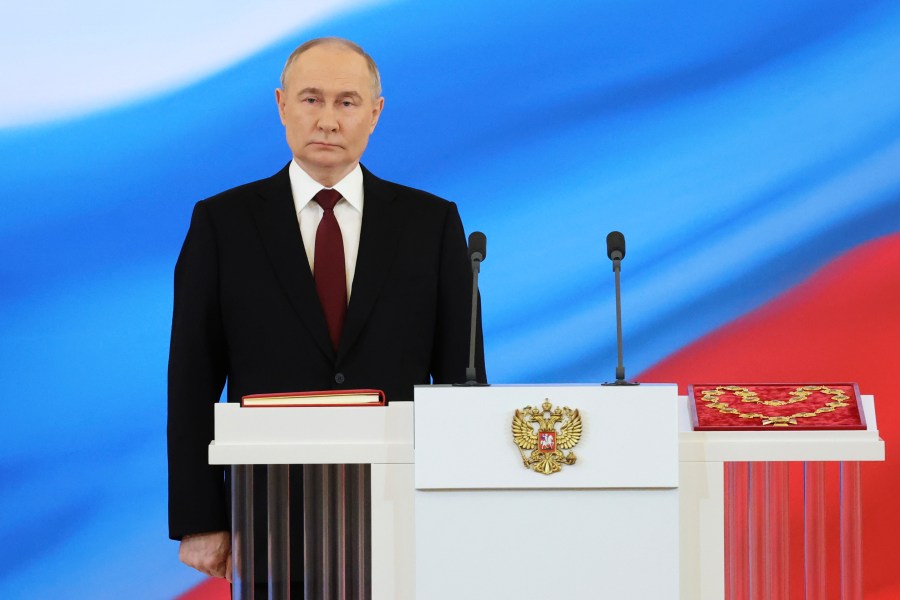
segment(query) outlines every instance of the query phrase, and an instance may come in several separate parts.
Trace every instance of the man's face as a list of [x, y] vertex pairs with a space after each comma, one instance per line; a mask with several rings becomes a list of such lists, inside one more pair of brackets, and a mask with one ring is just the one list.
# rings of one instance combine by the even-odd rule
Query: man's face
[[341, 46], [327, 44], [314, 47], [301, 54], [291, 65], [285, 75], [284, 88], [276, 90], [276, 98], [282, 123], [285, 127], [287, 142], [300, 166], [322, 185], [332, 186], [355, 167], [367, 145], [369, 136], [374, 130], [383, 106], [383, 98], [373, 99], [372, 81], [365, 58]]

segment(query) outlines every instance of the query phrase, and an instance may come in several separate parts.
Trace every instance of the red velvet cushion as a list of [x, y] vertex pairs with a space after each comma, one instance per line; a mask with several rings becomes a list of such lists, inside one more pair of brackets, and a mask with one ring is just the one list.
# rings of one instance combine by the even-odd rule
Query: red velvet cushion
[[[786, 430], [839, 429], [866, 429], [856, 384], [849, 383], [835, 384], [808, 383], [804, 384], [727, 384], [693, 384], [688, 387], [688, 395], [693, 401], [694, 430], [731, 430], [735, 429], [756, 430], [763, 429]], [[741, 417], [747, 415], [755, 414], [763, 417]], [[791, 417], [788, 421], [778, 417]], [[738, 414], [727, 411], [736, 410]]]

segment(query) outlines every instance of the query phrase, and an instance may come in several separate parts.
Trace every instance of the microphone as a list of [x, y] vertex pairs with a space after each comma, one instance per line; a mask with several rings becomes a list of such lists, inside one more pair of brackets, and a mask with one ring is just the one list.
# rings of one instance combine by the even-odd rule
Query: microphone
[[476, 231], [469, 235], [468, 243], [469, 245], [468, 253], [472, 266], [474, 272], [480, 272], [480, 263], [484, 261], [486, 257], [486, 237], [484, 233]]
[[490, 384], [478, 382], [476, 378], [475, 357], [477, 335], [476, 328], [477, 324], [478, 296], [478, 279], [480, 271], [480, 266], [486, 256], [486, 237], [484, 233], [476, 231], [471, 233], [468, 239], [468, 255], [470, 260], [473, 279], [472, 284], [472, 300], [471, 315], [469, 361], [466, 371], [466, 379], [465, 383], [453, 385], [472, 386], [486, 386]]
[[607, 236], [607, 255], [612, 261], [612, 265], [615, 276], [616, 310], [617, 330], [617, 341], [618, 363], [616, 369], [616, 380], [612, 382], [607, 382], [602, 385], [639, 385], [639, 382], [628, 382], [625, 378], [625, 371], [623, 361], [623, 353], [621, 307], [621, 290], [620, 281], [621, 263], [625, 255], [625, 239], [623, 233], [616, 231], [612, 231]]
[[623, 234], [617, 231], [613, 231], [608, 234], [606, 239], [607, 243], [607, 255], [612, 260], [622, 260], [625, 255], [625, 239]]

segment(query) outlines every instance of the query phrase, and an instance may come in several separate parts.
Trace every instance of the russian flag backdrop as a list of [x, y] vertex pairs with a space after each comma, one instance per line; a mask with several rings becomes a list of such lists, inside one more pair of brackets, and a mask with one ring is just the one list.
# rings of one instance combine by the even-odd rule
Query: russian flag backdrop
[[176, 545], [166, 539], [165, 381], [173, 270], [194, 202], [226, 188], [273, 174], [290, 159], [273, 99], [283, 61], [296, 45], [314, 36], [337, 35], [356, 40], [374, 56], [381, 69], [387, 106], [362, 162], [376, 174], [457, 201], [467, 229], [487, 232], [491, 248], [481, 276], [488, 374], [495, 383], [596, 382], [612, 378], [615, 361], [614, 296], [604, 237], [615, 228], [629, 239], [622, 275], [626, 367], [647, 382], [857, 380], [863, 394], [875, 394], [888, 462], [863, 465], [866, 598], [900, 598], [900, 574], [896, 569], [900, 468], [892, 458], [900, 424], [897, 354], [900, 321], [900, 5], [889, 0], [710, 1], [643, 0], [554, 3], [519, 0], [437, 2], [336, 0], [303, 7], [296, 2], [79, 2], [7, 2], [0, 11], [0, 67], [5, 83], [0, 105], [0, 377], [5, 398], [0, 455], [0, 598], [221, 598], [224, 588], [178, 563]]

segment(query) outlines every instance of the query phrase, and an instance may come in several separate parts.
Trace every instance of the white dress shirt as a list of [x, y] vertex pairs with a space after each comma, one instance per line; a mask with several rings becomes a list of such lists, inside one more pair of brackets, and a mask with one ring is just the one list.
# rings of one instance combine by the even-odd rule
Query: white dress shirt
[[[347, 297], [349, 301], [358, 253], [364, 200], [363, 177], [359, 163], [357, 166], [333, 187], [343, 196], [334, 207], [334, 213], [340, 228], [343, 241], [347, 287]], [[316, 232], [325, 210], [312, 199], [323, 187], [305, 172], [296, 162], [292, 160], [289, 171], [293, 200], [306, 253], [311, 271], [314, 271], [314, 261]]]

